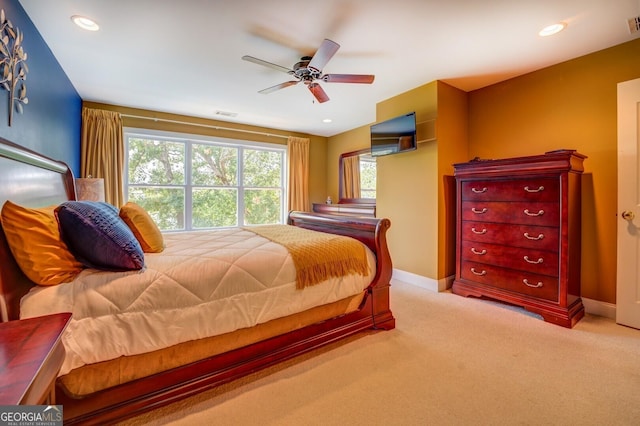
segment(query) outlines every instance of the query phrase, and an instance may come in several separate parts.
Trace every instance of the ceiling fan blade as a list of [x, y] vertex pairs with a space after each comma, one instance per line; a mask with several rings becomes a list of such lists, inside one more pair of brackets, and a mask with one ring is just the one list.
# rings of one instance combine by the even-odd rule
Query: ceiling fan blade
[[264, 94], [268, 94], [281, 89], [297, 84], [301, 81], [297, 80], [299, 81], [289, 81], [267, 88], [259, 91], [258, 93]]
[[321, 103], [325, 102], [329, 100], [329, 97], [318, 83], [312, 83], [308, 85], [309, 89], [318, 102]]
[[375, 76], [373, 75], [346, 74], [326, 74], [322, 76], [322, 81], [329, 83], [354, 83], [369, 84], [373, 83]]
[[325, 38], [323, 42], [316, 52], [309, 63], [307, 67], [315, 71], [320, 72], [328, 62], [334, 55], [341, 46], [337, 43]]
[[248, 55], [246, 55], [242, 57], [243, 60], [274, 69], [283, 72], [290, 74], [291, 74], [295, 73], [291, 69], [259, 59]]

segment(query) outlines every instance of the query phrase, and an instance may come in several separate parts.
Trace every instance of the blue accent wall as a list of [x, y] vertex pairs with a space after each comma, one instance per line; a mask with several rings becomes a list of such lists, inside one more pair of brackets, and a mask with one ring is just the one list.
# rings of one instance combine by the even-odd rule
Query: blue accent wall
[[28, 56], [26, 61], [29, 71], [26, 77], [28, 104], [23, 106], [24, 112], [20, 114], [14, 111], [12, 126], [8, 126], [9, 120], [8, 108], [9, 96], [7, 91], [0, 87], [0, 136], [10, 141], [67, 164], [78, 177], [80, 169], [81, 114], [82, 100], [46, 43], [20, 4], [17, 0], [0, 0], [0, 8], [4, 9], [7, 19], [24, 34], [23, 47]]

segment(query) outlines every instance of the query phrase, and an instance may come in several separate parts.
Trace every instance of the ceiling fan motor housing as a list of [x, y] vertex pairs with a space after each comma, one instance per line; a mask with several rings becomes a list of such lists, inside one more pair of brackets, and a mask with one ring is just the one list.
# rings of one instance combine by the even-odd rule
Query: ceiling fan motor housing
[[310, 68], [308, 66], [312, 58], [308, 56], [305, 56], [301, 58], [300, 62], [297, 62], [293, 67], [293, 75], [298, 78], [306, 84], [310, 84], [313, 80], [321, 77], [321, 71]]

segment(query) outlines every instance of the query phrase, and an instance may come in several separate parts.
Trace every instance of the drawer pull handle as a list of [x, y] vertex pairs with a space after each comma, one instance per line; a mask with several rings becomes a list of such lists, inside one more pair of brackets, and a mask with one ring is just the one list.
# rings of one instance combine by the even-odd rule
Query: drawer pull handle
[[487, 251], [486, 249], [478, 250], [473, 247], [471, 249], [472, 253], [476, 254], [477, 255], [484, 255], [488, 252]]
[[474, 187], [471, 188], [471, 189], [474, 193], [478, 194], [486, 192], [489, 189], [486, 187], [481, 188], [483, 189], [477, 189]]
[[544, 214], [544, 210], [540, 210], [536, 213], [532, 213], [527, 209], [525, 209], [524, 212], [526, 215], [531, 216], [542, 216]]
[[525, 254], [524, 259], [525, 261], [532, 264], [539, 264], [543, 263], [543, 258], [539, 258], [538, 260], [530, 260]]
[[523, 279], [523, 283], [528, 286], [531, 287], [535, 288], [539, 288], [543, 286], [543, 283], [541, 282], [536, 283], [538, 284], [530, 284], [527, 279]]
[[476, 230], [476, 228], [475, 227], [471, 227], [473, 228], [471, 229], [473, 233], [481, 235], [486, 233], [487, 231], [487, 229], [485, 228], [480, 231]]
[[487, 212], [489, 210], [486, 208], [484, 208], [481, 210], [475, 208], [471, 208], [472, 212], [476, 214], [483, 214]]
[[471, 272], [476, 275], [483, 276], [487, 274], [486, 270], [482, 270], [481, 272], [478, 272], [474, 269], [476, 268], [471, 268]]
[[523, 236], [530, 240], [540, 240], [544, 238], [544, 236], [543, 234], [539, 234], [537, 237], [530, 236], [526, 231]]
[[539, 186], [538, 189], [530, 189], [529, 186], [525, 186], [524, 189], [527, 192], [533, 193], [540, 192], [544, 190], [544, 186]]

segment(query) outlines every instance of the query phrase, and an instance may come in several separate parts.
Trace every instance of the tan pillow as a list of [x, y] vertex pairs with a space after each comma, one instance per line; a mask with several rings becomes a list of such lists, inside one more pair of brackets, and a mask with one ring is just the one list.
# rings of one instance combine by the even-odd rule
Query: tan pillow
[[42, 285], [54, 285], [71, 281], [82, 271], [83, 267], [75, 258], [61, 238], [57, 221], [54, 215], [55, 206], [34, 209], [23, 207], [6, 200], [1, 212], [2, 224], [8, 244], [15, 259], [24, 274], [34, 283]]
[[121, 207], [119, 215], [131, 230], [140, 244], [144, 252], [149, 253], [156, 253], [164, 251], [164, 242], [161, 232], [152, 218], [142, 207], [132, 202], [128, 202]]

